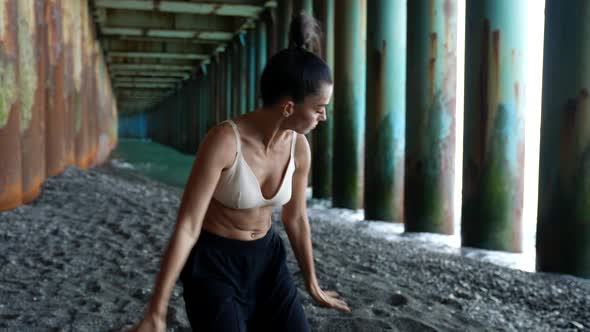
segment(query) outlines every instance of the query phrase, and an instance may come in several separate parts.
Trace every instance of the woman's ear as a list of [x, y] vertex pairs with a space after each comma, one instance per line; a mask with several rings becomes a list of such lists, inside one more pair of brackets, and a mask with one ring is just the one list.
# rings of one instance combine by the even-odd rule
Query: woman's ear
[[287, 101], [283, 103], [282, 108], [282, 113], [284, 117], [288, 117], [293, 113], [294, 109], [294, 103], [291, 101]]

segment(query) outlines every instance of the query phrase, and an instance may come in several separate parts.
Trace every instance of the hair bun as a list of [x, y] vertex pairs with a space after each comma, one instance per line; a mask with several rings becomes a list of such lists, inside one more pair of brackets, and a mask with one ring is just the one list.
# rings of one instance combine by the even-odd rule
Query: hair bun
[[321, 32], [317, 21], [311, 16], [304, 13], [306, 12], [301, 12], [293, 17], [290, 27], [289, 42], [289, 48], [302, 48], [306, 50], [317, 54], [320, 49], [320, 38]]

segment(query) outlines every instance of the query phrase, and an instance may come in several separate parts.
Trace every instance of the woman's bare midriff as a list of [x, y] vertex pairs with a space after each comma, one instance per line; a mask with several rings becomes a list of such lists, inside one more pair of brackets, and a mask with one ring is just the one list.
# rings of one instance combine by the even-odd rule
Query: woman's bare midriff
[[249, 209], [234, 209], [226, 207], [216, 200], [212, 198], [205, 216], [202, 227], [206, 231], [223, 237], [237, 240], [248, 241], [255, 240], [264, 237], [271, 228], [272, 206], [268, 206]]

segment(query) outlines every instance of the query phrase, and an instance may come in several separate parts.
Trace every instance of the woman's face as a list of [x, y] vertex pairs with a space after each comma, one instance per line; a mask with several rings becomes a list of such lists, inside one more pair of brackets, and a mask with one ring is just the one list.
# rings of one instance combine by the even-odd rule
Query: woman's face
[[295, 105], [295, 111], [293, 114], [293, 119], [296, 131], [300, 133], [306, 134], [316, 127], [319, 122], [327, 120], [326, 108], [330, 101], [333, 89], [333, 84], [324, 83], [320, 88], [318, 94], [306, 96], [303, 102]]

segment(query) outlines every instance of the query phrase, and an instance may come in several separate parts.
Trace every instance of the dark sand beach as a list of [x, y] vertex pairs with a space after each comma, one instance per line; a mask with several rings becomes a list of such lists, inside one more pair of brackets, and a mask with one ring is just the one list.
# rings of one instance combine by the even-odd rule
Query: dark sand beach
[[[113, 167], [111, 163], [85, 171], [71, 168], [44, 183], [40, 197], [32, 203], [0, 214], [0, 331], [116, 331], [138, 320], [149, 297], [162, 253], [173, 228], [181, 191], [127, 171]], [[432, 250], [408, 237], [393, 241], [373, 236], [365, 230], [367, 222], [343, 222], [352, 212], [310, 205], [309, 211], [317, 273], [322, 287], [336, 290], [346, 298], [353, 312], [349, 315], [315, 306], [302, 286], [302, 280], [293, 255], [289, 250], [289, 267], [296, 280], [308, 319], [314, 331], [590, 331], [590, 281], [563, 275], [526, 272], [496, 265], [455, 254]], [[184, 308], [181, 285], [176, 286], [169, 306], [168, 331], [190, 331]], [[274, 228], [288, 244], [277, 209], [274, 214]]]

